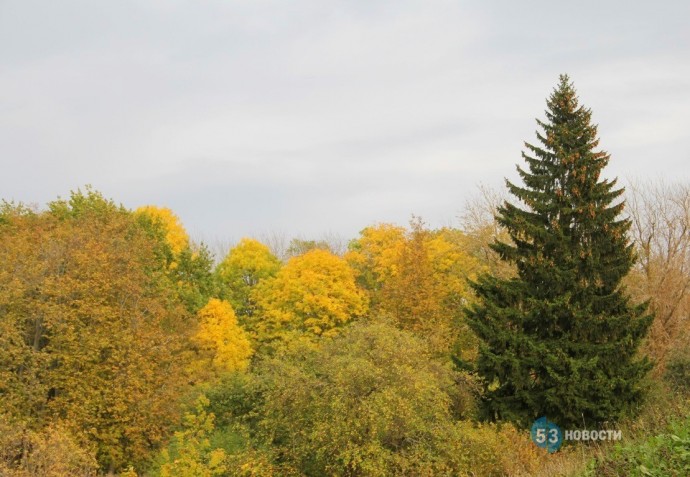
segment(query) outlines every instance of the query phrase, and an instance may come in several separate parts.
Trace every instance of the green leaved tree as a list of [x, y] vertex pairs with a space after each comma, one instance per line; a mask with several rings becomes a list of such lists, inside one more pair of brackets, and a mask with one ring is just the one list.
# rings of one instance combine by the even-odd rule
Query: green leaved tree
[[508, 279], [483, 274], [473, 285], [479, 297], [479, 302], [466, 310], [470, 326], [482, 341], [476, 369], [486, 382], [484, 408], [490, 418], [508, 419], [525, 426], [543, 414], [565, 428], [617, 419], [633, 408], [642, 396], [641, 380], [650, 366], [648, 359], [638, 357], [638, 346], [649, 328], [652, 317], [646, 314], [646, 304], [632, 304], [620, 282], [630, 270], [635, 258], [632, 246], [626, 237], [631, 222], [623, 217], [624, 203], [620, 198], [624, 190], [616, 186], [616, 180], [602, 179], [601, 174], [611, 156], [598, 149], [597, 126], [591, 123], [591, 110], [580, 105], [574, 87], [564, 74], [547, 102], [546, 121], [536, 120], [543, 132], [536, 132], [540, 145], [525, 144], [523, 157], [529, 168], [517, 170], [524, 184], [520, 186], [507, 181], [509, 192], [522, 204], [516, 205], [506, 201], [498, 210], [497, 220], [510, 234], [510, 242], [495, 242], [492, 247], [504, 261], [516, 265], [517, 276]]

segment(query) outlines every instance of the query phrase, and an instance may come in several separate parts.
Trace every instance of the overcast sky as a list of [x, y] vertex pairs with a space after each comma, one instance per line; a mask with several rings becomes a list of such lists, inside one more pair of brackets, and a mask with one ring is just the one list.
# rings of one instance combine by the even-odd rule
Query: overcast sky
[[210, 242], [272, 232], [315, 238], [327, 232], [352, 237], [364, 226], [380, 221], [406, 223], [411, 214], [421, 215], [432, 226], [452, 224], [480, 182], [500, 187], [504, 177], [513, 177], [524, 141], [533, 141], [537, 117], [542, 117], [546, 100], [562, 72], [571, 75], [583, 104], [592, 109], [604, 149], [612, 154], [608, 176], [690, 179], [690, 4], [687, 0], [646, 2], [618, 1], [347, 1], [206, 1], [158, 0], [66, 1], [0, 0], [0, 198], [43, 204], [87, 184], [131, 208], [150, 203], [173, 208], [193, 236]]

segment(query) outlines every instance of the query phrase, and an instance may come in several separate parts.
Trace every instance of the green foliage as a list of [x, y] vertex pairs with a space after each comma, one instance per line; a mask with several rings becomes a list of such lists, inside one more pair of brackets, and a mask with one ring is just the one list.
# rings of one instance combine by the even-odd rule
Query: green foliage
[[484, 275], [473, 285], [481, 302], [467, 310], [470, 325], [481, 340], [477, 369], [485, 381], [485, 410], [490, 417], [508, 419], [524, 425], [544, 414], [565, 428], [618, 419], [642, 399], [641, 379], [650, 367], [648, 361], [638, 359], [636, 351], [651, 322], [651, 316], [645, 316], [645, 306], [633, 306], [619, 284], [634, 262], [633, 250], [626, 237], [631, 222], [620, 218], [624, 204], [618, 201], [623, 189], [615, 189], [615, 182], [599, 178], [610, 157], [598, 150], [597, 127], [591, 123], [591, 111], [579, 105], [575, 92], [567, 77], [563, 76], [547, 103], [547, 122], [537, 121], [544, 132], [537, 135], [542, 147], [525, 144], [529, 152], [522, 154], [530, 170], [517, 168], [525, 187], [507, 183], [510, 193], [522, 202], [521, 208], [508, 202], [498, 209], [498, 221], [509, 232], [512, 243], [496, 242], [493, 247], [503, 260], [517, 265], [517, 277], [508, 279]]
[[225, 427], [237, 422], [248, 423], [256, 423], [252, 420], [256, 415], [256, 411], [263, 402], [260, 387], [256, 385], [255, 376], [245, 373], [226, 373], [205, 392], [209, 400], [208, 411], [215, 415], [217, 427]]
[[459, 378], [449, 365], [434, 361], [423, 343], [413, 336], [385, 323], [355, 323], [337, 337], [323, 342], [318, 349], [311, 346], [296, 346], [260, 364], [256, 384], [261, 392], [257, 417], [243, 422], [255, 422], [254, 439], [263, 447], [275, 448], [278, 458], [275, 465], [287, 465], [307, 475], [398, 475], [405, 472], [417, 475], [452, 468], [453, 462], [436, 463], [437, 459], [454, 459], [449, 455], [438, 456], [437, 452], [450, 452], [446, 447], [454, 431], [454, 420], [469, 410], [471, 402], [470, 391], [458, 387]]
[[669, 359], [666, 365], [665, 377], [672, 387], [675, 390], [685, 394], [690, 394], [690, 350], [683, 348], [683, 349], [676, 351]]
[[227, 467], [225, 450], [218, 448], [212, 448], [210, 437], [214, 430], [214, 414], [205, 412], [209, 400], [202, 395], [197, 400], [195, 412], [187, 413], [184, 418], [184, 426], [183, 430], [176, 432], [172, 446], [172, 451], [164, 450], [162, 454], [162, 464], [160, 468], [160, 477], [209, 477], [226, 475]]
[[115, 213], [128, 214], [128, 211], [121, 205], [117, 205], [114, 201], [107, 199], [99, 192], [95, 190], [90, 186], [87, 186], [84, 193], [79, 189], [72, 191], [68, 200], [64, 199], [58, 199], [48, 204], [48, 208], [51, 215], [62, 220], [87, 216], [98, 217], [105, 219]]
[[582, 476], [612, 477], [624, 475], [634, 477], [681, 477], [690, 475], [690, 419], [686, 418], [684, 420], [672, 422], [667, 432], [646, 439], [642, 441], [616, 445], [615, 449], [593, 461], [589, 471]]
[[179, 296], [190, 313], [195, 313], [205, 305], [210, 298], [218, 295], [218, 285], [212, 272], [214, 263], [213, 255], [204, 244], [195, 244], [191, 242], [186, 231], [178, 218], [170, 209], [153, 206], [145, 206], [137, 209], [134, 214], [135, 218], [158, 244], [157, 253], [162, 262], [161, 266], [166, 270], [172, 282], [177, 285]]
[[184, 247], [175, 257], [174, 266], [169, 268], [168, 273], [172, 281], [177, 284], [179, 296], [189, 312], [194, 313], [200, 310], [210, 299], [218, 294], [218, 286], [213, 273], [213, 259], [210, 250], [203, 244]]
[[226, 257], [218, 266], [215, 271], [220, 287], [220, 296], [230, 302], [241, 321], [243, 323], [246, 317], [250, 317], [256, 312], [256, 304], [252, 298], [251, 293], [253, 289], [260, 281], [274, 277], [281, 268], [281, 263], [270, 251], [267, 246], [255, 240], [244, 238], [236, 246], [231, 249]]

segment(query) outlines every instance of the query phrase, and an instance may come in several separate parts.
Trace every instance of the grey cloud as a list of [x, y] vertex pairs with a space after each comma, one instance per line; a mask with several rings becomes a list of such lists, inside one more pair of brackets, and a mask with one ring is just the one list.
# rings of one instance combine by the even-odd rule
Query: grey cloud
[[625, 2], [582, 2], [576, 6], [538, 0], [525, 2], [379, 1], [369, 2], [189, 1], [55, 2], [28, 0], [0, 3], [0, 196], [41, 203], [88, 183], [132, 207], [145, 203], [171, 206], [198, 237], [236, 237], [273, 229], [313, 235], [330, 230], [349, 236], [373, 221], [406, 222], [412, 212], [425, 216], [432, 225], [443, 225], [453, 218], [479, 181], [501, 186], [504, 176], [512, 177], [524, 141], [534, 141], [535, 117], [542, 117], [544, 101], [562, 71], [571, 73], [584, 103], [593, 109], [604, 147], [612, 153], [611, 175], [648, 175], [650, 168], [674, 179], [688, 179], [690, 75], [687, 1], [665, 2], [663, 7]]

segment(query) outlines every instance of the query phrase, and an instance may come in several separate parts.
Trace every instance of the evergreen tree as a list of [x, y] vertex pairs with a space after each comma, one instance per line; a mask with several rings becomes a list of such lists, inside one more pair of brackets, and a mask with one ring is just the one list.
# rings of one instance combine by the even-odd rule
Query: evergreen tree
[[485, 381], [484, 409], [490, 418], [508, 419], [525, 426], [543, 414], [564, 428], [580, 427], [619, 418], [638, 402], [642, 394], [641, 380], [650, 367], [648, 359], [637, 357], [637, 349], [653, 318], [646, 314], [646, 304], [632, 305], [620, 282], [634, 264], [634, 251], [626, 236], [631, 221], [621, 218], [625, 203], [619, 199], [624, 189], [616, 187], [616, 180], [601, 179], [601, 172], [610, 159], [608, 153], [598, 150], [597, 126], [591, 123], [591, 111], [579, 105], [574, 87], [567, 76], [563, 75], [547, 102], [546, 122], [536, 120], [543, 132], [537, 132], [539, 147], [525, 143], [526, 151], [522, 155], [530, 170], [517, 168], [524, 187], [506, 181], [509, 192], [521, 202], [520, 207], [506, 201], [498, 210], [497, 220], [509, 233], [512, 243], [496, 242], [491, 246], [503, 260], [516, 266], [516, 277], [506, 279], [485, 275], [472, 284], [480, 300], [466, 311], [470, 326], [482, 341], [476, 369]]

